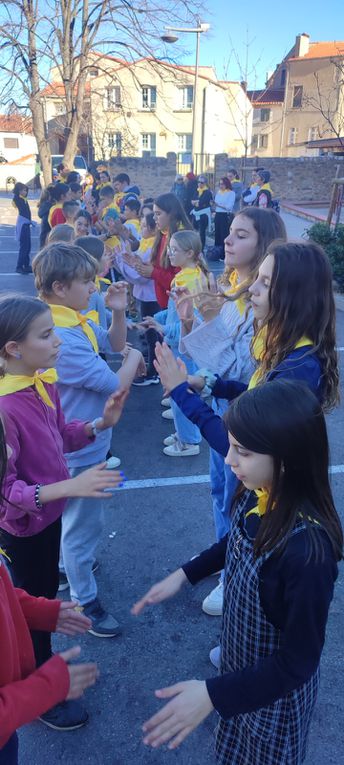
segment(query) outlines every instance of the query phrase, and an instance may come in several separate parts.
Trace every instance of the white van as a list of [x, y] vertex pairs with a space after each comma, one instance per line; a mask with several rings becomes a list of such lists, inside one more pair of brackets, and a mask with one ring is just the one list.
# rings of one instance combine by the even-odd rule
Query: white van
[[[87, 173], [87, 165], [85, 160], [82, 155], [76, 155], [74, 158], [73, 169], [79, 173], [83, 182]], [[52, 155], [51, 157], [52, 165], [52, 169], [56, 168], [63, 160], [63, 155]]]

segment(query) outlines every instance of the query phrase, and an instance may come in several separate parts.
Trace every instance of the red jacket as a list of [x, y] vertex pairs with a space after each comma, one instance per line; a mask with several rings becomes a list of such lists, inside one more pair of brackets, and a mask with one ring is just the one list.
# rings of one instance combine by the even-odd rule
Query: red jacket
[[18, 727], [33, 720], [53, 706], [66, 698], [69, 688], [69, 675], [66, 663], [57, 654], [36, 670], [33, 648], [29, 629], [45, 630], [49, 632], [55, 630], [60, 606], [60, 601], [32, 597], [24, 591], [13, 586], [4, 564], [0, 558], [0, 749], [4, 747], [10, 737]]
[[164, 234], [161, 238], [156, 260], [151, 277], [154, 281], [157, 301], [162, 309], [167, 309], [168, 299], [167, 291], [169, 291], [171, 283], [175, 275], [181, 269], [171, 266], [164, 268], [161, 265], [161, 257], [166, 245], [166, 239], [168, 235]]

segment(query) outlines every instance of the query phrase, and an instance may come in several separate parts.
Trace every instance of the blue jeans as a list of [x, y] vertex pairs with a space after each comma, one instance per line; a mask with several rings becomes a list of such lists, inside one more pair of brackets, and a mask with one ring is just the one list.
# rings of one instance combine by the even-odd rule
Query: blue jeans
[[10, 738], [3, 748], [0, 751], [0, 765], [18, 765], [18, 737], [16, 731]]
[[[238, 480], [230, 467], [225, 464], [225, 458], [211, 447], [209, 467], [211, 488], [211, 493], [213, 505], [213, 514], [215, 529], [216, 541], [218, 541], [227, 534], [230, 528], [230, 512], [233, 499], [238, 484]], [[228, 407], [228, 401], [218, 401], [214, 400], [212, 406], [215, 413], [222, 416]], [[220, 579], [223, 579], [223, 571]]]
[[[96, 556], [96, 551], [104, 525], [104, 502], [100, 499], [75, 497], [68, 500], [62, 516], [61, 550], [59, 568], [66, 573], [70, 586], [71, 600], [77, 601], [81, 606], [95, 599], [97, 595], [97, 587], [95, 577], [91, 570]], [[81, 468], [75, 468], [70, 470], [71, 477], [75, 477], [85, 470], [92, 466], [85, 466]]]
[[198, 426], [193, 423], [184, 415], [182, 411], [171, 397], [171, 408], [173, 413], [174, 423], [179, 440], [184, 443], [191, 444], [199, 444], [201, 441], [201, 434]]

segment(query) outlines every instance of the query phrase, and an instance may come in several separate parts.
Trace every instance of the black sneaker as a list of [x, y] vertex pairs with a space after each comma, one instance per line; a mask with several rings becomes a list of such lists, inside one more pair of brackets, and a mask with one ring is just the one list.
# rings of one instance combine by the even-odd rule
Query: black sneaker
[[16, 269], [16, 273], [23, 275], [27, 275], [28, 274], [28, 270], [27, 272], [24, 267], [17, 267]]
[[75, 730], [85, 725], [88, 720], [88, 713], [79, 701], [75, 700], [70, 700], [58, 704], [37, 718], [42, 722], [49, 727], [55, 730], [66, 731], [70, 731]]
[[[61, 571], [59, 573], [59, 581], [58, 592], [61, 592], [66, 590], [69, 588], [69, 584], [68, 579], [65, 573]], [[93, 562], [92, 567], [92, 573], [94, 573], [99, 569], [100, 565], [99, 561], [97, 559]]]
[[153, 374], [155, 375], [148, 375], [144, 377], [143, 376], [135, 378], [132, 384], [139, 387], [144, 387], [155, 384], [159, 384], [160, 380], [158, 376], [159, 375]]
[[24, 270], [26, 274], [28, 274], [33, 273], [31, 265], [27, 265], [29, 266], [24, 266]]
[[114, 617], [103, 609], [97, 597], [95, 600], [83, 606], [83, 612], [92, 622], [92, 627], [87, 631], [95, 636], [105, 638], [114, 637], [120, 634], [121, 630], [120, 625]]

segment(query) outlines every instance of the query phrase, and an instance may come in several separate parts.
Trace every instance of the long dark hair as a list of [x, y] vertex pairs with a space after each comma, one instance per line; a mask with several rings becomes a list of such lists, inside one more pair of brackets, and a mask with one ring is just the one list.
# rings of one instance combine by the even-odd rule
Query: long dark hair
[[0, 505], [4, 503], [6, 500], [3, 494], [3, 486], [7, 468], [7, 451], [6, 442], [3, 424], [1, 417], [0, 418]]
[[[168, 234], [166, 244], [163, 253], [161, 254], [160, 265], [164, 268], [168, 268], [170, 264], [167, 252], [169, 241], [172, 235], [177, 231], [182, 228], [190, 230], [192, 226], [180, 201], [174, 193], [170, 192], [161, 195], [154, 200], [154, 204], [170, 216], [170, 220]], [[151, 262], [155, 265], [163, 233], [159, 230], [156, 234], [155, 240], [151, 252]]]
[[323, 249], [312, 241], [307, 242], [277, 242], [269, 246], [267, 253], [274, 255], [274, 264], [270, 289], [270, 306], [268, 315], [263, 323], [266, 328], [266, 347], [261, 366], [262, 380], [272, 368], [276, 367], [293, 349], [302, 336], [308, 336], [314, 344], [308, 353], [317, 352], [322, 368], [323, 406], [326, 412], [338, 402], [339, 374], [336, 347], [335, 319], [335, 307], [332, 282], [332, 271], [328, 258]]
[[336, 560], [340, 560], [343, 553], [343, 534], [339, 518], [336, 512], [328, 478], [329, 458], [329, 448], [325, 421], [320, 404], [306, 384], [288, 380], [277, 379], [245, 392], [234, 401], [225, 414], [223, 419], [227, 429], [244, 448], [257, 453], [271, 455], [274, 463], [273, 480], [266, 512], [262, 519], [254, 544], [256, 557], [271, 550], [277, 545], [283, 547], [300, 516], [305, 524], [309, 541], [309, 556], [314, 549], [317, 556], [322, 553], [319, 527], [326, 531], [331, 542]]

